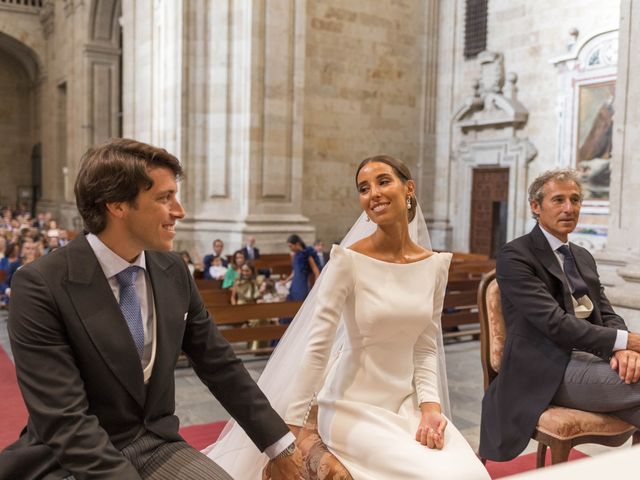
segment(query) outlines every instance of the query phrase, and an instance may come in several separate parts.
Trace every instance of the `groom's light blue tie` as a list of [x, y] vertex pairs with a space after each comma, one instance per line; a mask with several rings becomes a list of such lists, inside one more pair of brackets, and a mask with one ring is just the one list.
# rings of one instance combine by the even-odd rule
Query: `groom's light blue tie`
[[141, 358], [143, 353], [144, 345], [144, 329], [142, 319], [140, 304], [135, 287], [136, 278], [140, 267], [136, 266], [130, 266], [116, 275], [116, 278], [120, 286], [120, 298], [119, 302], [120, 308], [127, 323], [139, 356]]

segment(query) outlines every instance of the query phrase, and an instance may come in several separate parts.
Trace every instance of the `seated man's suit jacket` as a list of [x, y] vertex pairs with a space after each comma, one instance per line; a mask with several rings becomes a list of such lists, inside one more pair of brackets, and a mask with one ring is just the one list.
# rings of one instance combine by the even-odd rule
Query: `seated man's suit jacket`
[[613, 310], [603, 291], [593, 257], [587, 250], [574, 244], [569, 244], [578, 268], [588, 287], [594, 309], [589, 319], [579, 319], [574, 314], [570, 290], [560, 264], [538, 225], [531, 232], [505, 245], [497, 258], [496, 270], [506, 330], [506, 340], [499, 374], [486, 391], [483, 399], [480, 444], [480, 455], [491, 460], [504, 461], [515, 457], [525, 448], [541, 414], [549, 405], [562, 380], [573, 349], [585, 351], [607, 360], [611, 357], [618, 329], [627, 329], [624, 322]]
[[186, 266], [178, 255], [146, 251], [146, 264], [153, 291], [157, 323], [156, 356], [150, 381], [145, 386], [141, 365], [129, 330], [106, 278], [84, 235], [80, 235], [68, 245], [19, 270], [15, 275], [9, 328], [19, 384], [29, 412], [28, 424], [17, 441], [0, 454], [0, 479], [64, 478], [64, 470], [72, 472], [77, 479], [139, 479], [138, 473], [120, 452], [145, 429], [169, 441], [180, 440], [178, 418], [174, 415], [175, 403], [174, 367], [182, 350], [188, 355], [197, 374], [262, 451], [288, 433], [288, 428], [275, 412], [212, 322]]

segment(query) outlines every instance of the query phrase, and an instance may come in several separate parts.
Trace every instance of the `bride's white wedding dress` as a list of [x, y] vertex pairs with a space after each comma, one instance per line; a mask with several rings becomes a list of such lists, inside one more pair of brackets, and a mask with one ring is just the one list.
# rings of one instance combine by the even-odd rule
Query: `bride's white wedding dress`
[[[450, 253], [437, 253], [425, 259], [407, 264], [397, 264], [381, 261], [335, 245], [319, 290], [308, 344], [285, 418], [287, 423], [302, 425], [310, 402], [316, 396], [318, 405], [318, 430], [322, 439], [331, 451], [347, 468], [355, 480], [464, 479], [489, 479], [488, 474], [464, 438], [450, 421], [445, 431], [445, 444], [442, 450], [429, 449], [414, 440], [421, 414], [418, 405], [423, 402], [439, 402], [437, 375], [438, 364], [436, 340], [451, 257]], [[329, 360], [336, 330], [342, 315], [345, 323], [345, 340], [340, 353]]]

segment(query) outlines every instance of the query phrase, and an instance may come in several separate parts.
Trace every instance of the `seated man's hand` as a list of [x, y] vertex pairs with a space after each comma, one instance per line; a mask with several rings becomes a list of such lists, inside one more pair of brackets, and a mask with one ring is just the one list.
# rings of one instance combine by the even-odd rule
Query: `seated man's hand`
[[630, 350], [621, 350], [614, 352], [611, 358], [610, 363], [612, 369], [617, 370], [621, 380], [623, 380], [626, 384], [637, 383], [640, 379], [640, 353]]
[[302, 478], [303, 471], [302, 468], [302, 455], [299, 448], [297, 448], [292, 455], [270, 460], [264, 469], [262, 476], [263, 480], [297, 480]]

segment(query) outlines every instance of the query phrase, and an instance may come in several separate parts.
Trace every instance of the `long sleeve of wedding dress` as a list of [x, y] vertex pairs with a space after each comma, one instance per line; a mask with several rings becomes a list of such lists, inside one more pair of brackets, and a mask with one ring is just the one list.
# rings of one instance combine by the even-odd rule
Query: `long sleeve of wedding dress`
[[436, 338], [443, 308], [448, 271], [452, 256], [450, 253], [440, 254], [442, 260], [439, 264], [435, 282], [432, 317], [423, 331], [418, 338], [414, 347], [414, 381], [417, 393], [418, 403], [429, 402], [440, 403], [437, 380], [438, 376], [437, 342]]
[[330, 260], [327, 264], [322, 285], [318, 293], [315, 310], [313, 314], [313, 325], [310, 332], [310, 340], [303, 358], [300, 373], [293, 383], [291, 401], [285, 415], [285, 421], [289, 424], [302, 426], [310, 404], [321, 387], [338, 325], [342, 314], [346, 299], [353, 292], [353, 269], [350, 258], [345, 250], [338, 246], [334, 246], [331, 251]]

